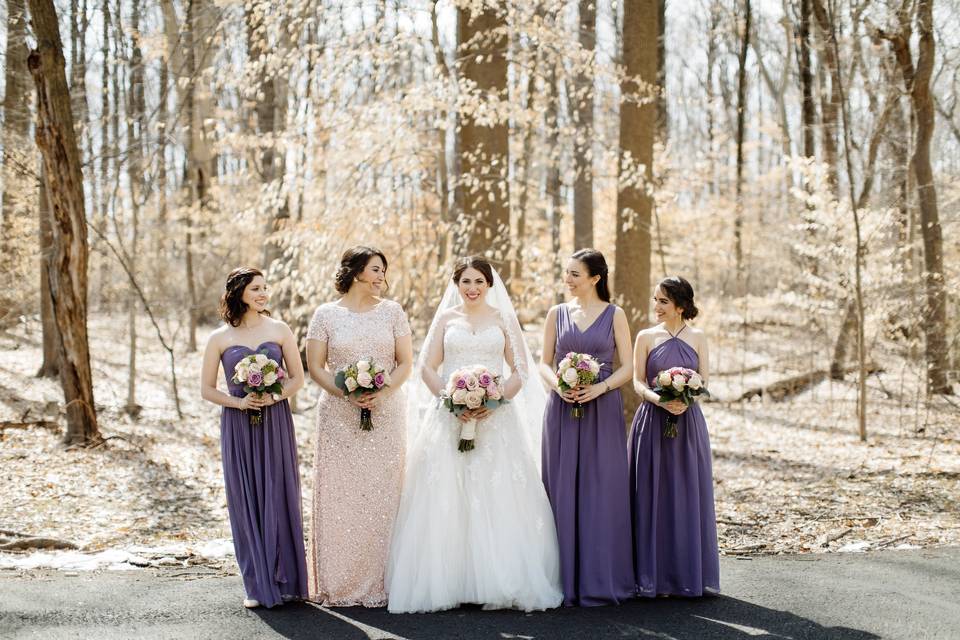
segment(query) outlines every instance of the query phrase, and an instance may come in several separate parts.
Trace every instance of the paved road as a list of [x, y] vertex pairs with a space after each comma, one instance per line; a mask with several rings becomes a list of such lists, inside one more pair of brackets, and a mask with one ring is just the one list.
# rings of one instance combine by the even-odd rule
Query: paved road
[[579, 640], [649, 638], [668, 640], [772, 638], [861, 640], [879, 638], [960, 640], [960, 548], [923, 551], [892, 551], [864, 554], [765, 557], [722, 560], [722, 597], [691, 600], [632, 601], [616, 608], [566, 609], [530, 614], [508, 611], [485, 612], [475, 607], [428, 615], [390, 615], [384, 610], [344, 609], [328, 610], [308, 604], [292, 604], [270, 610], [243, 610], [238, 577], [208, 576], [180, 571], [107, 572], [72, 576], [54, 572], [0, 572], [0, 638], [88, 638], [92, 639], [135, 638], [323, 638], [357, 640], [388, 639], [564, 639]]

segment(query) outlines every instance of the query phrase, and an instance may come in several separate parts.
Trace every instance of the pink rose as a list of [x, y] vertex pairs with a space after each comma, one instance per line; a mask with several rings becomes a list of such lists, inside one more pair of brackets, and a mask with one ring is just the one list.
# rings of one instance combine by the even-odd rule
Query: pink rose
[[255, 387], [261, 385], [263, 381], [263, 377], [262, 373], [255, 371], [251, 371], [248, 376], [247, 383], [251, 386]]
[[381, 372], [375, 375], [373, 380], [374, 384], [377, 388], [382, 388], [385, 384], [385, 373]]
[[584, 371], [590, 370], [590, 365], [589, 361], [585, 360], [581, 360], [577, 365], [577, 369], [582, 370], [586, 370]]
[[467, 385], [466, 380], [463, 376], [457, 376], [455, 383], [455, 387], [458, 389], [466, 389]]
[[285, 376], [285, 372], [282, 368], [278, 368], [276, 372], [277, 379], [280, 380], [284, 378]]
[[492, 400], [499, 400], [502, 398], [502, 394], [499, 388], [494, 384], [492, 384], [488, 386], [487, 385], [486, 390], [487, 396]]
[[493, 381], [493, 377], [488, 373], [484, 372], [478, 376], [478, 381], [481, 386], [486, 388], [490, 386]]

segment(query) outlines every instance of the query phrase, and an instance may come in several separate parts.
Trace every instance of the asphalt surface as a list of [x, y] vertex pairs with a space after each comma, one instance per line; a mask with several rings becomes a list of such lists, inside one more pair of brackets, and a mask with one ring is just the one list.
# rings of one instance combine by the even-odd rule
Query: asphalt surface
[[272, 609], [247, 610], [241, 607], [242, 588], [236, 576], [203, 576], [204, 569], [85, 573], [0, 571], [0, 638], [88, 638], [92, 639], [135, 638], [322, 638], [360, 640], [385, 639], [560, 639], [653, 638], [665, 640], [772, 638], [807, 639], [960, 639], [960, 548], [943, 549], [868, 553], [721, 559], [723, 596], [690, 600], [672, 599], [633, 601], [617, 606], [583, 609], [570, 608], [530, 614], [511, 611], [485, 611], [472, 606], [444, 613], [393, 615], [382, 609], [347, 608], [330, 610], [299, 602]]

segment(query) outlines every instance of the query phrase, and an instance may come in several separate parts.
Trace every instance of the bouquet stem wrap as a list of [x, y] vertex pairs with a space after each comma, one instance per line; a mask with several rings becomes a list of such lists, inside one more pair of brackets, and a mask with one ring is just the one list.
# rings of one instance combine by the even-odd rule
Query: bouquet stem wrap
[[476, 420], [469, 420], [461, 424], [460, 439], [458, 447], [458, 450], [462, 452], [473, 450], [475, 446]]
[[370, 409], [366, 408], [362, 408], [360, 412], [360, 430], [369, 431], [373, 429], [372, 417], [372, 413]]

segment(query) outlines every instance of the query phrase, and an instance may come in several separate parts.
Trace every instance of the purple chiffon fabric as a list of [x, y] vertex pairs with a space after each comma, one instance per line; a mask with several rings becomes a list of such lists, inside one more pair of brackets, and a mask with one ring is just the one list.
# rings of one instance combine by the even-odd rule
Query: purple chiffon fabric
[[[232, 408], [224, 408], [221, 417], [221, 449], [228, 509], [236, 557], [247, 596], [268, 607], [280, 604], [284, 598], [302, 599], [307, 597], [307, 574], [305, 558], [298, 459], [293, 420], [288, 401], [284, 400], [262, 410], [262, 422], [252, 426], [248, 413]], [[237, 363], [245, 356], [260, 352], [282, 364], [282, 348], [274, 342], [266, 342], [254, 350], [242, 345], [230, 346], [221, 357], [231, 396], [244, 397], [242, 385], [231, 382]]]
[[[706, 422], [698, 404], [692, 405], [678, 420], [676, 438], [663, 437], [668, 411], [645, 401], [637, 410], [632, 426], [630, 441], [631, 496], [638, 591], [640, 596], [655, 597], [659, 594], [686, 596], [719, 594], [719, 560], [712, 476], [711, 452]], [[653, 388], [656, 375], [662, 370], [677, 366], [698, 370], [699, 361], [696, 351], [679, 337], [673, 337], [650, 350], [646, 365], [647, 381]]]
[[[557, 528], [565, 606], [591, 606], [620, 603], [636, 594], [631, 542], [628, 465], [622, 399], [619, 390], [613, 390], [582, 406], [584, 414], [580, 419], [571, 416], [572, 405], [565, 402], [555, 393], [550, 393], [544, 418], [542, 448], [542, 476], [553, 510]], [[572, 320], [565, 305], [560, 305], [557, 316], [556, 365], [568, 352], [589, 353], [602, 363], [599, 381], [610, 375], [616, 348], [613, 329], [615, 307], [611, 303], [590, 327], [582, 332]]]

